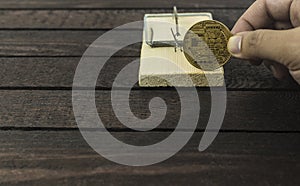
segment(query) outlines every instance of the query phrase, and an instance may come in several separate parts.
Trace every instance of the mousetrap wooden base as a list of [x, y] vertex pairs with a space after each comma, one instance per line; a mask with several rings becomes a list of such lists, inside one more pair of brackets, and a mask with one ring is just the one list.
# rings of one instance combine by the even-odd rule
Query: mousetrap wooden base
[[[193, 86], [202, 87], [214, 86], [215, 87], [224, 85], [224, 71], [222, 67], [216, 70], [212, 71], [203, 71], [191, 65], [185, 57], [183, 52], [179, 51], [175, 52], [174, 47], [152, 47], [149, 45], [149, 41], [147, 32], [149, 32], [150, 22], [147, 22], [147, 19], [156, 18], [151, 20], [151, 23], [156, 30], [154, 30], [154, 35], [158, 35], [160, 38], [164, 34], [157, 34], [157, 32], [165, 32], [167, 28], [163, 28], [164, 24], [161, 24], [162, 21], [169, 21], [171, 24], [174, 20], [172, 18], [172, 14], [154, 14], [152, 18], [150, 14], [145, 16], [145, 20], [144, 35], [141, 53], [139, 75], [139, 86], [144, 87], [166, 87], [170, 86], [187, 87]], [[179, 18], [179, 24], [184, 26], [187, 31], [194, 23], [204, 20], [211, 20], [213, 16], [209, 13], [194, 13], [190, 18], [188, 14], [178, 14], [183, 18]], [[187, 73], [190, 76], [193, 82], [193, 85], [186, 81], [186, 77]], [[164, 79], [172, 79], [172, 84]], [[170, 65], [170, 61], [171, 62], [177, 65]], [[168, 36], [164, 33], [166, 36], [163, 37], [173, 37], [169, 35]], [[153, 60], [149, 60], [152, 56]], [[207, 77], [210, 79], [208, 83]], [[174, 23], [174, 30], [176, 26]], [[183, 36], [186, 33], [182, 33]], [[157, 24], [154, 22], [157, 21]], [[159, 18], [161, 15], [161, 19]]]

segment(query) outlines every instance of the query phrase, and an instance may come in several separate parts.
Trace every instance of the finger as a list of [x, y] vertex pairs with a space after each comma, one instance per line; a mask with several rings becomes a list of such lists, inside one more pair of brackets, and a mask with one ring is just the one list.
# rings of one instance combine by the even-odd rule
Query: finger
[[266, 60], [265, 59], [264, 64], [272, 73], [276, 79], [281, 80], [287, 79], [289, 76], [289, 71], [286, 67], [279, 63], [272, 61]]
[[266, 59], [279, 62], [286, 66], [292, 65], [291, 61], [298, 57], [299, 45], [300, 37], [299, 39], [300, 28], [296, 29], [282, 31], [268, 30], [260, 30], [240, 33], [230, 38], [228, 44], [228, 49], [232, 55], [238, 58], [249, 59]]
[[283, 65], [279, 63], [276, 62], [271, 66], [271, 70], [273, 67], [273, 74], [276, 79], [283, 80], [288, 78], [289, 76], [289, 70]]
[[290, 17], [292, 25], [295, 27], [299, 27], [300, 25], [300, 0], [294, 0], [291, 5], [290, 13]]
[[291, 75], [298, 84], [300, 85], [300, 70], [295, 71], [291, 70], [290, 69], [290, 73]]
[[234, 27], [233, 26], [232, 33], [235, 34], [241, 32], [248, 31], [257, 30], [255, 29], [269, 27], [273, 21], [267, 13], [266, 2], [265, 0], [258, 0], [254, 2], [249, 8], [241, 17], [237, 22]]
[[271, 28], [273, 22], [278, 21], [289, 21], [289, 9], [292, 2], [292, 0], [256, 0], [250, 7], [241, 17], [237, 22], [232, 30], [232, 33], [235, 34], [240, 32], [256, 30], [257, 29], [267, 28]]
[[289, 22], [278, 22], [274, 23], [274, 28], [277, 30], [285, 30], [293, 28], [293, 25]]
[[296, 1], [294, 0], [265, 0], [266, 2], [267, 13], [268, 13], [271, 18], [275, 21], [290, 21], [290, 8], [293, 1]]

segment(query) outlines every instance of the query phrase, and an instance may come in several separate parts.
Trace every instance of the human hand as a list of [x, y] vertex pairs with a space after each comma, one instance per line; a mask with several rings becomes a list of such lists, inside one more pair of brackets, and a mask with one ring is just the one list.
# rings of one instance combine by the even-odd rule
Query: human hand
[[263, 62], [270, 69], [271, 69], [275, 77], [279, 79], [284, 79], [290, 73], [293, 78], [300, 84], [300, 0], [257, 0], [241, 17], [237, 22], [231, 32], [236, 36], [231, 37], [228, 43], [228, 49], [234, 57], [251, 60], [249, 61], [255, 65], [259, 65]]

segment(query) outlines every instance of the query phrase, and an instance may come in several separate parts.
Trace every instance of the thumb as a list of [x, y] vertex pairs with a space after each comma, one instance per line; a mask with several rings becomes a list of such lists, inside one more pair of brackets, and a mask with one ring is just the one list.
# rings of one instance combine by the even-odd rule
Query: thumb
[[291, 41], [292, 36], [293, 38], [294, 33], [290, 33], [292, 30], [279, 31], [275, 30], [255, 30], [257, 31], [243, 32], [238, 34], [230, 38], [228, 44], [228, 49], [231, 54], [235, 57], [239, 58], [256, 60], [259, 59], [265, 59], [269, 60], [276, 61], [286, 66], [289, 60], [291, 52], [290, 47], [293, 46], [291, 43], [296, 41]]

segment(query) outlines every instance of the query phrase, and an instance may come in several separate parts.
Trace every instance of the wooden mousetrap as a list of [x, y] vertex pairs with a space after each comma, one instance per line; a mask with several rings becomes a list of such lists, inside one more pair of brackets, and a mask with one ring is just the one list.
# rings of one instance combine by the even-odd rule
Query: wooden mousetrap
[[[142, 87], [163, 87], [174, 86], [183, 87], [196, 86], [200, 87], [217, 86], [224, 86], [224, 73], [223, 66], [212, 71], [204, 71], [190, 64], [179, 46], [190, 27], [200, 21], [209, 20], [213, 19], [211, 13], [177, 13], [176, 7], [174, 7], [174, 13], [164, 14], [146, 14], [144, 18], [143, 45], [142, 43], [139, 76], [139, 85]], [[187, 83], [185, 78], [181, 78], [188, 74], [193, 81], [193, 85]], [[166, 78], [175, 80], [171, 83], [165, 80]], [[208, 84], [207, 79], [208, 75], [210, 80]], [[174, 63], [176, 65], [170, 65], [170, 62]]]

